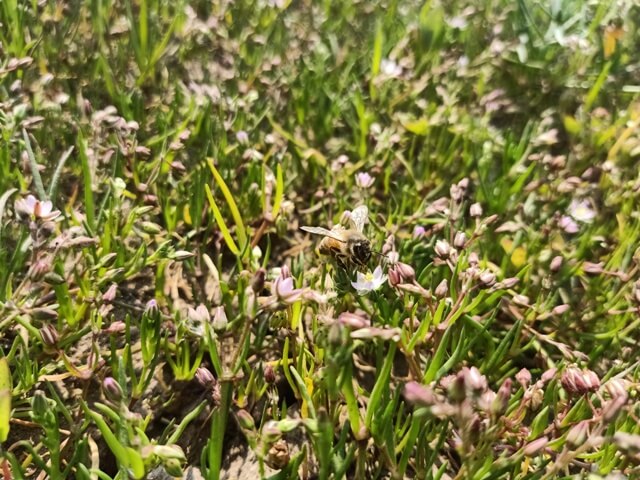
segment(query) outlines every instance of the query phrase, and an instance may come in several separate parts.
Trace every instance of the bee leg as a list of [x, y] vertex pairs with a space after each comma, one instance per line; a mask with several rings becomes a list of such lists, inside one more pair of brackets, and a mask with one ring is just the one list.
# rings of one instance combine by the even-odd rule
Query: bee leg
[[336, 255], [335, 257], [338, 264], [342, 269], [347, 270], [347, 257], [346, 257], [342, 255]]

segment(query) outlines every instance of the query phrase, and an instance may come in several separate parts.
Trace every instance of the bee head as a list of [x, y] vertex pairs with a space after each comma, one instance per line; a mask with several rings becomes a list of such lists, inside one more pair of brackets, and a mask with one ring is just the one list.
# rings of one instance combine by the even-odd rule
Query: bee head
[[351, 243], [349, 246], [352, 256], [355, 262], [359, 264], [364, 265], [367, 263], [371, 256], [371, 247], [370, 242], [366, 239], [358, 239]]

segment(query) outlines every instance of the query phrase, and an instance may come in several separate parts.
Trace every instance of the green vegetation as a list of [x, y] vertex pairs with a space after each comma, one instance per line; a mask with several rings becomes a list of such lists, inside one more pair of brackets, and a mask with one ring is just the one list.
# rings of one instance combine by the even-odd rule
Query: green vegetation
[[[473, 479], [632, 478], [640, 475], [637, 344], [640, 319], [640, 98], [640, 8], [634, 0], [338, 1], [279, 0], [26, 2], [3, 0], [0, 11], [0, 475], [5, 479], [37, 478], [120, 479], [199, 469], [206, 478], [339, 479]], [[366, 268], [343, 267], [316, 251], [323, 238], [300, 231], [301, 226], [349, 225], [349, 212], [361, 204], [369, 208], [365, 233], [374, 251]]]

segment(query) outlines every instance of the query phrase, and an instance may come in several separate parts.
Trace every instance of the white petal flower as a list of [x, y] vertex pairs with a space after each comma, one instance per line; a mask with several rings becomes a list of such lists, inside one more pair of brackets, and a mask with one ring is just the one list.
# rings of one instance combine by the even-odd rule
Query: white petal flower
[[592, 205], [592, 201], [585, 199], [581, 200], [573, 199], [569, 207], [569, 214], [577, 221], [584, 223], [591, 223], [595, 217], [596, 213]]
[[383, 59], [380, 63], [380, 70], [382, 74], [388, 77], [393, 78], [399, 78], [402, 74], [402, 67], [395, 62], [394, 60], [390, 59]]
[[373, 184], [375, 180], [376, 179], [369, 174], [370, 173], [364, 172], [360, 172], [355, 175], [355, 177], [356, 185], [361, 188], [365, 189], [371, 187]]
[[377, 266], [372, 274], [370, 271], [365, 274], [361, 272], [357, 272], [357, 277], [355, 282], [352, 282], [352, 285], [360, 296], [368, 293], [371, 291], [379, 289], [387, 280], [387, 275], [383, 274], [381, 266]]
[[57, 210], [53, 210], [53, 205], [51, 201], [47, 200], [41, 202], [32, 195], [29, 195], [25, 198], [16, 200], [14, 207], [17, 214], [23, 217], [30, 217], [47, 221], [54, 219], [60, 215], [60, 211]]

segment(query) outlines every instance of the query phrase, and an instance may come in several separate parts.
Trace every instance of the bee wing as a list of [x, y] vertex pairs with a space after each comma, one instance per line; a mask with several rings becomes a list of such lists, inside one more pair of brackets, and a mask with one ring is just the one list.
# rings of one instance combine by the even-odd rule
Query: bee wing
[[366, 223], [368, 222], [368, 208], [363, 205], [357, 207], [351, 212], [350, 219], [353, 228], [357, 230], [358, 232], [362, 232]]
[[342, 242], [346, 241], [336, 231], [332, 231], [322, 227], [302, 226], [301, 229], [302, 230], [309, 233], [316, 234], [329, 237], [338, 241]]

